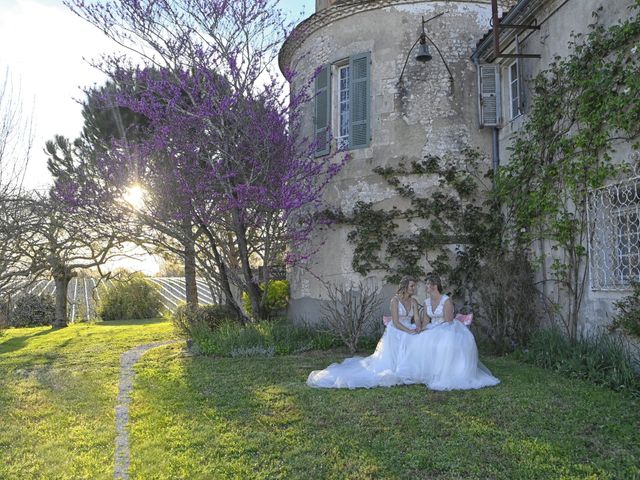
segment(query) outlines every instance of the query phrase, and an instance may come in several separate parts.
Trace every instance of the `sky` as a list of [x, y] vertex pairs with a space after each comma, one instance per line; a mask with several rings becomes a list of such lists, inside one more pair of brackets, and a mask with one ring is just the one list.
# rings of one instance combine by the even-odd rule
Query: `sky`
[[[105, 75], [90, 65], [90, 60], [97, 60], [102, 54], [117, 52], [119, 47], [97, 29], [71, 12], [60, 0], [0, 0], [0, 80], [8, 72], [14, 91], [19, 91], [24, 113], [29, 115], [33, 123], [33, 136], [32, 153], [25, 178], [25, 187], [32, 189], [46, 189], [51, 179], [46, 167], [45, 142], [58, 134], [71, 138], [78, 137], [82, 127], [81, 107], [77, 101], [83, 98], [82, 88], [105, 82]], [[309, 17], [315, 10], [315, 0], [280, 0], [280, 7], [294, 20]], [[138, 256], [139, 260], [117, 265], [154, 274], [159, 268], [156, 260], [139, 251], [130, 253]]]
[[[51, 181], [46, 168], [46, 157], [43, 151], [45, 142], [58, 134], [73, 138], [79, 134], [82, 126], [81, 108], [77, 100], [84, 98], [81, 88], [103, 83], [105, 79], [104, 75], [89, 64], [90, 60], [99, 58], [101, 54], [119, 51], [118, 46], [97, 29], [71, 12], [60, 0], [0, 0], [0, 78], [4, 78], [7, 68], [15, 91], [19, 88], [24, 112], [31, 115], [34, 127], [33, 140], [33, 151], [25, 179], [25, 186], [29, 188], [45, 188]], [[315, 0], [280, 0], [280, 7], [294, 19], [306, 18], [315, 11]]]

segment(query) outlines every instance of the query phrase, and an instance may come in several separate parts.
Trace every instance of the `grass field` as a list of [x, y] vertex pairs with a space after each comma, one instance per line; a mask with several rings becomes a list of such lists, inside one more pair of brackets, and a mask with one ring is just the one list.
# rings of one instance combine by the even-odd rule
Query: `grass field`
[[0, 479], [44, 479], [113, 478], [115, 426], [115, 402], [117, 395], [120, 355], [133, 346], [172, 337], [172, 326], [165, 322], [112, 322], [89, 325], [81, 324], [58, 330], [48, 327], [24, 329], [10, 329], [0, 339]]
[[[242, 359], [195, 357], [185, 354], [180, 343], [149, 351], [138, 364], [131, 409], [131, 479], [214, 479], [223, 478], [256, 479], [290, 478], [311, 479], [425, 478], [445, 479], [640, 478], [640, 404], [630, 396], [502, 358], [485, 358], [486, 365], [504, 382], [495, 388], [460, 392], [430, 392], [419, 386], [355, 390], [314, 390], [304, 384], [308, 372], [345, 356], [341, 352], [306, 353], [298, 356]], [[10, 330], [0, 341], [0, 478], [113, 478], [114, 413], [120, 354], [135, 345], [174, 337], [169, 324], [160, 322], [78, 325], [54, 332], [49, 329]]]

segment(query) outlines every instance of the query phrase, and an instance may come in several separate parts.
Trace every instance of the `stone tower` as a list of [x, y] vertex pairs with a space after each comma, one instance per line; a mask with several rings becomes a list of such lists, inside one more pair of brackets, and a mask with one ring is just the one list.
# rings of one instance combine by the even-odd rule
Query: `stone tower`
[[[347, 148], [353, 157], [326, 191], [326, 200], [346, 212], [351, 211], [356, 201], [361, 200], [388, 208], [398, 202], [397, 195], [372, 169], [378, 166], [395, 166], [424, 158], [428, 154], [441, 155], [461, 150], [468, 145], [491, 152], [491, 132], [478, 128], [477, 70], [470, 57], [477, 44], [490, 27], [491, 0], [427, 1], [395, 0], [316, 0], [316, 13], [301, 23], [281, 48], [279, 60], [281, 70], [291, 69], [298, 74], [290, 88], [294, 91], [320, 71], [315, 81], [316, 96], [305, 112], [302, 135], [318, 139], [317, 155], [322, 156], [338, 148]], [[319, 315], [319, 305], [327, 298], [324, 283], [356, 283], [362, 277], [352, 269], [352, 247], [347, 240], [348, 227], [335, 226], [318, 235], [319, 251], [303, 268], [294, 268], [289, 274], [292, 298], [289, 316], [313, 322]], [[407, 55], [422, 31], [422, 19], [427, 20], [443, 13], [426, 24], [426, 33], [440, 49], [444, 62], [431, 45], [432, 60], [425, 63], [415, 61], [418, 45]], [[434, 185], [435, 179], [422, 178], [415, 188], [424, 192]], [[384, 272], [373, 272], [373, 280], [388, 291], [394, 287], [383, 283]], [[502, 9], [515, 2], [499, 1]], [[400, 83], [400, 76], [406, 59], [406, 66]]]

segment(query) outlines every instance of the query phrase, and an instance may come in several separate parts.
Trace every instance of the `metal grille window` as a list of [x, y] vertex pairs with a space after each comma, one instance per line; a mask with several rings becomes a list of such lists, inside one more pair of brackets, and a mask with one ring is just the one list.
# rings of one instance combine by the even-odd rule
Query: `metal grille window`
[[588, 207], [590, 234], [590, 276], [592, 290], [627, 290], [631, 281], [640, 281], [640, 177], [635, 178], [599, 189], [590, 194]]

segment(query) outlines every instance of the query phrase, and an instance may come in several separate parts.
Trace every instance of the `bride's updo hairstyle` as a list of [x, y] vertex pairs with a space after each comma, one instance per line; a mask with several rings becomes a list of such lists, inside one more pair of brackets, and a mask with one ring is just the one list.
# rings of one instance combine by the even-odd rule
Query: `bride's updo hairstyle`
[[409, 276], [405, 276], [401, 278], [401, 279], [396, 293], [399, 295], [403, 295], [406, 291], [410, 283], [413, 282], [415, 283], [415, 279]]
[[443, 289], [441, 280], [439, 276], [435, 274], [430, 274], [426, 276], [425, 282], [436, 286], [440, 294], [443, 292]]

